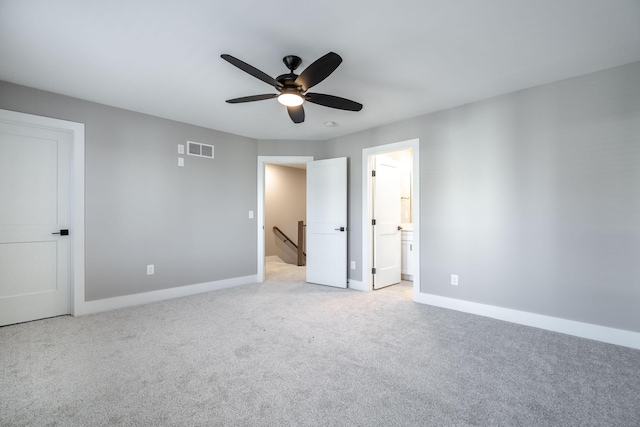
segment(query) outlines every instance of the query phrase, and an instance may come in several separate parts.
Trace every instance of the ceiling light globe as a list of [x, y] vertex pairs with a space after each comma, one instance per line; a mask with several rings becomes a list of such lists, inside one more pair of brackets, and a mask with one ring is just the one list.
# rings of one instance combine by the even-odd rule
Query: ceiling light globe
[[282, 93], [282, 94], [278, 96], [278, 101], [282, 104], [289, 107], [299, 106], [303, 104], [304, 99], [299, 95], [294, 93]]

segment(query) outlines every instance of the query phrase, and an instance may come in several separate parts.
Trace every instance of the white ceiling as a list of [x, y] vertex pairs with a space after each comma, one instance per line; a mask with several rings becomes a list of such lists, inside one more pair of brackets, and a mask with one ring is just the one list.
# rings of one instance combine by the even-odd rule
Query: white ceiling
[[[0, 0], [0, 80], [19, 84], [258, 139], [327, 139], [517, 90], [640, 60], [640, 0], [327, 0], [321, 1], [247, 0]], [[292, 53], [304, 59], [299, 71], [331, 50], [342, 56], [343, 62], [329, 78], [314, 87], [313, 91], [349, 98], [365, 105], [361, 112], [347, 112], [305, 103], [306, 121], [293, 125], [284, 108], [275, 99], [243, 104], [226, 104], [225, 99], [274, 92], [272, 87], [220, 59], [220, 54], [229, 53], [274, 77], [287, 72], [281, 57]], [[328, 128], [323, 123], [334, 120], [338, 126]]]

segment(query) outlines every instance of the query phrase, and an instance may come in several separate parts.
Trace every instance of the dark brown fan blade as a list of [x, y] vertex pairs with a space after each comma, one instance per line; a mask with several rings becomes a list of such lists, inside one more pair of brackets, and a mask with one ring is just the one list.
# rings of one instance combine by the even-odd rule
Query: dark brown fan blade
[[302, 105], [298, 106], [292, 107], [287, 107], [287, 112], [288, 110], [289, 115], [294, 123], [300, 123], [304, 122], [305, 117], [305, 113]]
[[249, 74], [277, 88], [281, 88], [284, 86], [279, 82], [265, 73], [250, 65], [230, 55], [226, 54], [222, 54], [221, 58]]
[[240, 103], [256, 101], [271, 99], [276, 98], [274, 97], [280, 96], [277, 94], [264, 94], [260, 95], [257, 95], [242, 97], [228, 100], [225, 102], [234, 104], [235, 103]]
[[304, 96], [306, 101], [327, 107], [351, 111], [360, 111], [363, 107], [363, 105], [354, 101], [347, 99], [335, 96], [323, 94], [315, 93], [308, 93]]
[[333, 52], [329, 52], [329, 53], [320, 58], [307, 67], [296, 79], [295, 84], [301, 86], [303, 91], [305, 91], [324, 80], [327, 77], [339, 66], [343, 59], [337, 54]]

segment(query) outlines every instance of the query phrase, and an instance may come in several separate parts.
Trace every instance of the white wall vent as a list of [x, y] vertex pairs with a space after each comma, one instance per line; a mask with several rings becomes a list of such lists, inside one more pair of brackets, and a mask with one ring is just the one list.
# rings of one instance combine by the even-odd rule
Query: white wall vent
[[188, 155], [201, 157], [214, 158], [214, 146], [191, 141], [187, 141], [188, 147], [187, 151]]

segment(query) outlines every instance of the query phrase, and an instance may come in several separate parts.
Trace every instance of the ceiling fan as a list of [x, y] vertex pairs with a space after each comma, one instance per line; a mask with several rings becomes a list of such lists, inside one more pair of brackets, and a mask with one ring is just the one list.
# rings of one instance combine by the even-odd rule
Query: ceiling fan
[[222, 54], [221, 57], [228, 62], [249, 74], [275, 87], [279, 94], [263, 94], [230, 99], [225, 102], [233, 104], [278, 98], [279, 102], [287, 107], [288, 114], [294, 123], [304, 123], [305, 114], [302, 104], [306, 101], [327, 107], [350, 111], [360, 111], [363, 105], [354, 101], [336, 96], [317, 93], [306, 92], [312, 87], [324, 80], [341, 64], [342, 58], [334, 52], [329, 52], [311, 64], [298, 75], [294, 73], [302, 61], [300, 57], [293, 55], [284, 56], [283, 61], [290, 72], [279, 76], [274, 79], [265, 73], [246, 63], [228, 54]]

